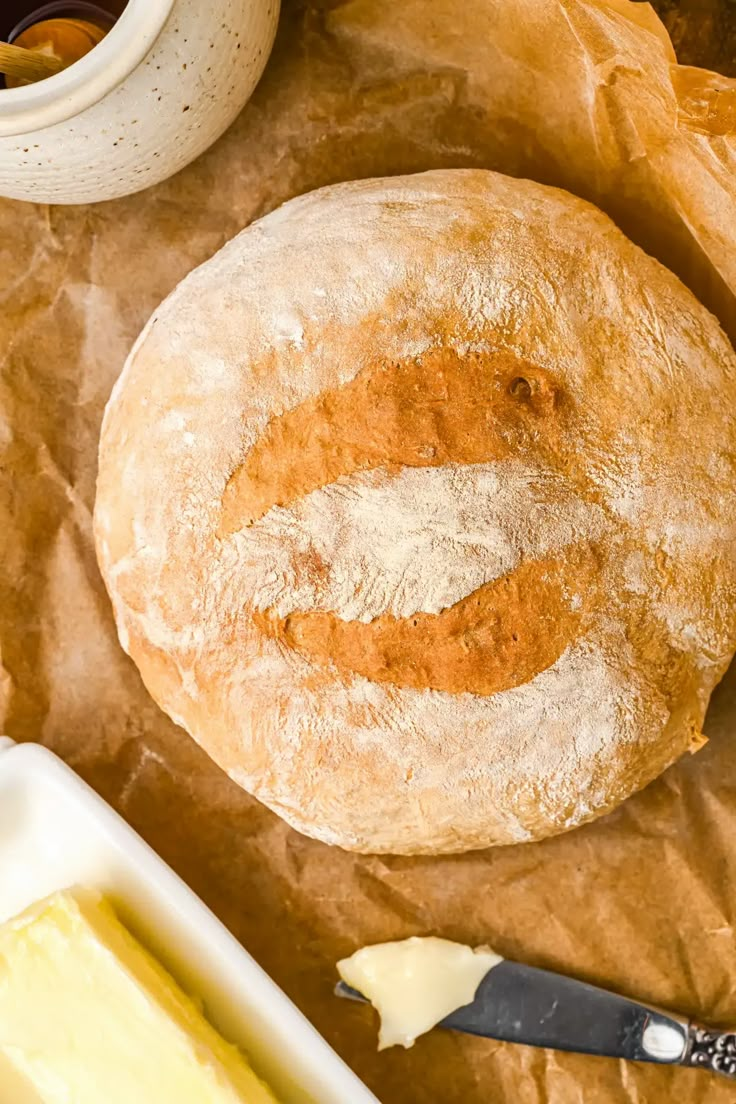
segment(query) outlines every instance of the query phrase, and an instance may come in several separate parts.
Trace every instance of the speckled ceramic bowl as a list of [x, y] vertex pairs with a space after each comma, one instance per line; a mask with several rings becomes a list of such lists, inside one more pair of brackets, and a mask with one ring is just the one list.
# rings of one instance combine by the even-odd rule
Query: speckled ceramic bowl
[[133, 193], [170, 176], [205, 150], [230, 124], [250, 96], [262, 72], [272, 46], [280, 0], [131, 0], [106, 38], [85, 57], [57, 75], [30, 86], [0, 90], [0, 195], [50, 204], [93, 202]]

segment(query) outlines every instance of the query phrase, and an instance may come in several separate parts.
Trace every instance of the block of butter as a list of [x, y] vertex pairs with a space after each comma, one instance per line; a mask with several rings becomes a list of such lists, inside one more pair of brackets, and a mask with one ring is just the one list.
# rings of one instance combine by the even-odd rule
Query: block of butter
[[275, 1098], [235, 1047], [225, 1042], [166, 971], [123, 926], [108, 903], [95, 893], [76, 889], [51, 896], [0, 927], [0, 1103], [5, 1104], [228, 1104], [275, 1104]]

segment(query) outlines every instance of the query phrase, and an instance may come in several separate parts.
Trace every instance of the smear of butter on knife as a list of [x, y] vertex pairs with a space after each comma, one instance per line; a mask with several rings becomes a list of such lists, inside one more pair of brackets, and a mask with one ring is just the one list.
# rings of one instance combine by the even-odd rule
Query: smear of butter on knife
[[472, 1002], [479, 985], [488, 972], [504, 960], [487, 947], [476, 948], [437, 937], [412, 937], [405, 940], [366, 946], [336, 965], [345, 983], [358, 991], [372, 1003], [380, 1015], [379, 1050], [395, 1045], [411, 1047], [418, 1036], [428, 1031], [453, 1011]]

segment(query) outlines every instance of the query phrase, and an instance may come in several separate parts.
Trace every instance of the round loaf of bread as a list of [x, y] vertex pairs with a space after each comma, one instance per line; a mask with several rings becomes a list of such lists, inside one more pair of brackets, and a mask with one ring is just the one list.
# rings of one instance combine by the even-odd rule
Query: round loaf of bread
[[102, 433], [96, 520], [98, 553], [124, 647], [135, 660], [153, 697], [234, 779], [302, 831], [346, 848], [371, 852], [448, 852], [534, 839], [569, 828], [607, 811], [699, 743], [707, 701], [736, 647], [736, 357], [717, 323], [672, 274], [637, 248], [596, 208], [559, 190], [482, 171], [453, 170], [328, 187], [288, 203], [247, 229], [183, 281], [152, 317], [132, 351], [109, 404]]

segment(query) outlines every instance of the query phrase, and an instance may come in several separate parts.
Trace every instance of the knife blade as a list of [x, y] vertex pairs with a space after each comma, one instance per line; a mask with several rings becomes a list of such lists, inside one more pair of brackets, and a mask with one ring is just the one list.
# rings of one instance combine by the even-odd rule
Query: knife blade
[[[736, 1079], [736, 1034], [701, 1027], [678, 1015], [663, 1011], [560, 974], [508, 960], [503, 960], [484, 976], [471, 1003], [459, 1008], [443, 1019], [437, 1026], [502, 1041], [608, 1057], [667, 1065], [680, 1065], [708, 1069]], [[340, 981], [334, 989], [337, 995], [363, 1001], [367, 998]]]

